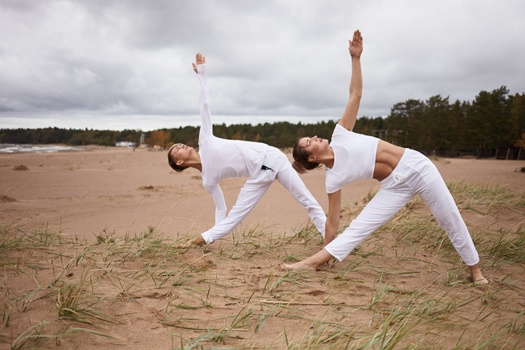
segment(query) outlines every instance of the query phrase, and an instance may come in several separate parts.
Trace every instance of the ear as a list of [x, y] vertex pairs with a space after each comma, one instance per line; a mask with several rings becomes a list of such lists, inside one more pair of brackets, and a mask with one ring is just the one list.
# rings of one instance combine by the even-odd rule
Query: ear
[[177, 162], [176, 160], [176, 165], [179, 166], [180, 166], [185, 163], [184, 162], [183, 160], [178, 160]]
[[317, 157], [313, 155], [309, 155], [311, 156], [308, 156], [308, 162], [316, 162]]

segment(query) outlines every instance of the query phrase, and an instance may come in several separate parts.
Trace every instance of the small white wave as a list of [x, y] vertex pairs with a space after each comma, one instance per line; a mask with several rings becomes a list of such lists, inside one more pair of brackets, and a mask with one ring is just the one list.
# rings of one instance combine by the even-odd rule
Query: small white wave
[[82, 150], [81, 148], [69, 146], [59, 145], [40, 145], [18, 144], [0, 144], [0, 153], [50, 153], [61, 152], [78, 151]]

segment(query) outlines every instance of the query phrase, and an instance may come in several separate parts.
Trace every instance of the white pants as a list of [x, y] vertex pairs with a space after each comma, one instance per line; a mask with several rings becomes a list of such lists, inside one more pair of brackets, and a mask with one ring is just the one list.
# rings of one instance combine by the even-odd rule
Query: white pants
[[479, 257], [470, 235], [453, 198], [435, 165], [426, 157], [417, 151], [406, 149], [399, 163], [390, 175], [380, 182], [381, 189], [344, 231], [325, 248], [330, 254], [340, 261], [346, 258], [354, 248], [377, 229], [389, 220], [418, 193], [429, 208], [439, 224], [444, 230], [463, 261], [469, 266], [479, 263]]
[[304, 184], [298, 174], [292, 167], [285, 154], [277, 149], [273, 149], [267, 152], [263, 165], [269, 169], [259, 171], [259, 175], [253, 179], [248, 179], [240, 191], [237, 201], [231, 209], [226, 218], [212, 228], [202, 234], [203, 239], [209, 244], [231, 232], [248, 214], [256, 205], [273, 182], [277, 179], [292, 195], [303, 208], [307, 210], [309, 216], [317, 229], [324, 238], [326, 216], [323, 210]]

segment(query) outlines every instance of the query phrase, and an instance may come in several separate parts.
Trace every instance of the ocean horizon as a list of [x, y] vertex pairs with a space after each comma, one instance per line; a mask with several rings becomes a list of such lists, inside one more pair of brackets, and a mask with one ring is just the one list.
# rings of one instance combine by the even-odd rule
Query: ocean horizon
[[32, 144], [0, 144], [0, 153], [49, 153], [64, 152], [79, 151], [84, 148], [78, 147], [64, 145], [60, 145]]

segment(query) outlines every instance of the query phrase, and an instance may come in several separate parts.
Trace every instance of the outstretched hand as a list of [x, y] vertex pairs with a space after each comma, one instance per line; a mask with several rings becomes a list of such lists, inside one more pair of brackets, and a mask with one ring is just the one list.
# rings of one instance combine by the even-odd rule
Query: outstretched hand
[[205, 64], [205, 55], [204, 57], [201, 53], [197, 53], [196, 56], [196, 62], [192, 63], [193, 68], [196, 73], [198, 73], [197, 65]]
[[351, 57], [356, 58], [360, 58], [361, 54], [363, 50], [363, 39], [359, 30], [356, 30], [353, 35], [353, 39], [349, 41], [349, 50]]
[[203, 236], [199, 236], [195, 238], [187, 241], [188, 242], [184, 244], [180, 244], [175, 247], [178, 249], [186, 249], [198, 246], [202, 246], [206, 244], [206, 243], [202, 237]]

